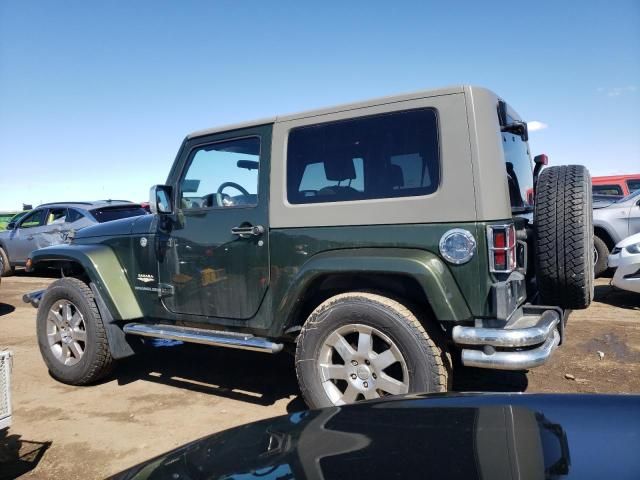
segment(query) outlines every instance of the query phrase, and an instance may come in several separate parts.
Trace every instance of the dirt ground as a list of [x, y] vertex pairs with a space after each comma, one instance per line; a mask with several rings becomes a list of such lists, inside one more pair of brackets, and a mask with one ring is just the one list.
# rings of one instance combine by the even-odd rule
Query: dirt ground
[[[14, 420], [9, 432], [0, 436], [0, 478], [11, 478], [24, 474], [24, 478], [49, 479], [58, 478], [75, 479], [102, 478], [196, 438], [241, 424], [306, 408], [299, 396], [291, 358], [287, 354], [271, 355], [184, 345], [158, 347], [142, 355], [121, 362], [112, 377], [98, 385], [80, 388], [63, 385], [50, 377], [40, 357], [35, 336], [35, 310], [20, 300], [23, 293], [45, 287], [51, 279], [18, 276], [3, 279], [0, 288], [0, 347], [7, 347], [14, 351], [13, 386]], [[598, 279], [596, 289], [596, 301], [588, 310], [575, 312], [570, 316], [566, 341], [547, 365], [528, 372], [497, 372], [464, 368], [455, 375], [454, 389], [460, 391], [591, 392], [640, 393], [640, 295], [617, 291], [608, 286], [608, 279]]]

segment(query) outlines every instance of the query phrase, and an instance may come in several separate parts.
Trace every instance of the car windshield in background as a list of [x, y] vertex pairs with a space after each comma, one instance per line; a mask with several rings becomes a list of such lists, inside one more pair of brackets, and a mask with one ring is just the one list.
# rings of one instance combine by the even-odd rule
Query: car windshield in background
[[[502, 143], [505, 160], [512, 211], [517, 212], [530, 211], [533, 206], [533, 173], [528, 144], [518, 135], [506, 132], [501, 132]], [[507, 121], [511, 122], [514, 120], [509, 117]]]
[[90, 211], [99, 223], [103, 223], [109, 221], [125, 218], [136, 216], [144, 215], [147, 213], [140, 205], [132, 205], [134, 206], [110, 207], [101, 208]]

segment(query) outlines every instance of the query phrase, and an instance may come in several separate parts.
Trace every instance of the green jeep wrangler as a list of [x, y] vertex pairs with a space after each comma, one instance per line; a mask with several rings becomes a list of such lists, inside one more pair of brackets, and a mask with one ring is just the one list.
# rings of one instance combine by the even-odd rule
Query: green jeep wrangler
[[151, 188], [151, 215], [113, 221], [79, 230], [68, 244], [36, 250], [30, 257], [30, 268], [55, 267], [64, 275], [44, 291], [25, 295], [25, 300], [38, 307], [37, 334], [42, 356], [53, 377], [63, 382], [82, 386], [106, 376], [117, 359], [132, 355], [142, 336], [271, 353], [292, 347], [301, 392], [309, 407], [339, 405], [388, 395], [447, 391], [456, 365], [519, 371], [543, 364], [563, 339], [568, 310], [587, 308], [593, 296], [593, 251], [590, 174], [582, 165], [544, 168], [546, 155], [530, 159], [526, 123], [502, 100], [487, 89], [465, 86], [408, 94], [196, 132], [184, 140], [165, 184]]

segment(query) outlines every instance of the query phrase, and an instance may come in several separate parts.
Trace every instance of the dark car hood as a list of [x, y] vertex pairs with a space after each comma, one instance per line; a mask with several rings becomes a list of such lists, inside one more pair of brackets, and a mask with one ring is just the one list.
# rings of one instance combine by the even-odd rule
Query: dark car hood
[[156, 220], [156, 215], [140, 215], [142, 216], [129, 217], [97, 224], [86, 227], [77, 231], [74, 237], [76, 239], [99, 237], [106, 237], [127, 235], [134, 234], [145, 234], [150, 232]]
[[315, 479], [458, 478], [463, 479], [572, 478], [638, 478], [640, 471], [640, 396], [483, 394], [479, 395], [415, 395], [328, 409], [301, 412], [239, 427], [198, 440], [112, 477], [116, 479], [277, 479], [308, 478]]

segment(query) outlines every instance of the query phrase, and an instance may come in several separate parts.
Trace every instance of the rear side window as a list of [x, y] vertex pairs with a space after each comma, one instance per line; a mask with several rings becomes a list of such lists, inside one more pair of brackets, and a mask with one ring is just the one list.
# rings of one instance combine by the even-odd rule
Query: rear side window
[[630, 193], [631, 193], [637, 190], [640, 190], [640, 179], [631, 179], [627, 180], [627, 185]]
[[67, 223], [72, 223], [82, 218], [83, 218], [83, 214], [76, 210], [69, 208], [68, 211], [67, 219]]
[[300, 204], [428, 195], [437, 190], [440, 174], [437, 117], [435, 109], [418, 109], [295, 128], [289, 134], [287, 161], [287, 196], [290, 204]]
[[133, 206], [113, 207], [100, 208], [90, 211], [97, 221], [101, 223], [114, 220], [136, 216], [143, 215], [147, 213], [142, 207], [137, 205]]
[[48, 213], [46, 223], [48, 225], [53, 225], [62, 224], [66, 222], [67, 212], [67, 208], [51, 208]]

